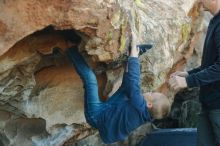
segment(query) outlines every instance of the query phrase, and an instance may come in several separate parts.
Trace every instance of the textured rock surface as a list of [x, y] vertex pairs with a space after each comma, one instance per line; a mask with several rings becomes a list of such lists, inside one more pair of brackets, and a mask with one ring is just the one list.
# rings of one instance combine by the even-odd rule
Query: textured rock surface
[[[121, 141], [116, 143], [111, 144], [108, 146], [133, 146], [138, 145], [140, 141], [144, 138], [146, 134], [150, 133], [149, 129], [151, 129], [152, 128], [150, 124], [148, 122], [147, 124], [140, 126], [135, 132], [131, 133], [131, 134], [125, 141]], [[97, 133], [82, 140], [73, 144], [72, 146], [78, 146], [78, 145], [82, 146], [86, 145], [87, 146], [103, 146], [107, 145], [103, 143], [100, 138], [98, 134], [98, 131]]]
[[[57, 29], [73, 29], [77, 30], [90, 38], [88, 41], [84, 38], [87, 42], [86, 46], [90, 51], [91, 56], [96, 54], [98, 59], [106, 61], [107, 60], [112, 59], [111, 53], [116, 53], [119, 46], [118, 40], [121, 36], [120, 31], [116, 30], [111, 23], [111, 19], [116, 19], [114, 23], [115, 27], [118, 27], [119, 30], [121, 25], [118, 21], [118, 15], [120, 11], [119, 6], [115, 1], [98, 1], [83, 0], [85, 1], [77, 0], [73, 1], [69, 0], [43, 1], [29, 0], [30, 1], [17, 0], [15, 1], [1, 1], [0, 7], [2, 11], [0, 15], [1, 33], [1, 42], [0, 51], [2, 55], [17, 42], [28, 35], [34, 32], [42, 29], [50, 25], [54, 26]], [[100, 50], [97, 55], [95, 50]], [[112, 16], [117, 13], [117, 16]], [[108, 50], [108, 52], [103, 50]]]
[[154, 48], [141, 57], [142, 87], [142, 91], [160, 91], [169, 97], [172, 103], [173, 98], [176, 93], [170, 90], [166, 82], [171, 72], [177, 69], [181, 69], [190, 68], [198, 65], [201, 54], [202, 43], [207, 22], [203, 20], [204, 15], [199, 12], [199, 8], [195, 2], [197, 0], [172, 0], [168, 1], [160, 0], [109, 0], [27, 0], [2, 0], [0, 4], [0, 90], [0, 144], [9, 145], [70, 145], [95, 132], [89, 126], [84, 124], [85, 120], [83, 112], [83, 86], [81, 80], [68, 60], [65, 56], [55, 57], [51, 57], [52, 49], [57, 47], [64, 50], [71, 46], [67, 39], [64, 30], [71, 34], [80, 36], [82, 40], [79, 47], [86, 59], [93, 69], [101, 67], [103, 72], [97, 75], [99, 83], [100, 95], [104, 100], [116, 90], [120, 86], [123, 70], [121, 62], [128, 46], [129, 41], [132, 40], [132, 46], [141, 43], [152, 43]]

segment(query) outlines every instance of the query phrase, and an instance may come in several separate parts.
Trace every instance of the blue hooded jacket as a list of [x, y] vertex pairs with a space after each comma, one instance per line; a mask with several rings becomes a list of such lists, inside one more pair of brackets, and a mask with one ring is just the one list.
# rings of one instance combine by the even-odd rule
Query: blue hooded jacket
[[120, 93], [116, 96], [120, 96], [117, 98], [122, 98], [124, 99], [119, 102], [114, 104], [107, 104], [107, 108], [101, 113], [97, 116], [97, 122], [96, 127], [99, 131], [100, 135], [102, 139], [105, 143], [112, 143], [117, 141], [124, 140], [130, 133], [141, 125], [151, 120], [147, 107], [147, 106], [140, 88], [140, 64], [138, 58], [134, 57], [129, 57], [128, 60], [128, 71], [125, 76], [123, 80], [126, 80], [126, 93]]

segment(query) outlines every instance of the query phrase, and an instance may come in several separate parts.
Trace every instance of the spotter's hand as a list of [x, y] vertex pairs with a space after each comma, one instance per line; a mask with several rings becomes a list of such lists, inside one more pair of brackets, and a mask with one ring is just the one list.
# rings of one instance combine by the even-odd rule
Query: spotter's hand
[[171, 88], [175, 90], [179, 90], [187, 87], [187, 85], [185, 77], [182, 77], [174, 75], [175, 76], [172, 76], [169, 80], [169, 84]]

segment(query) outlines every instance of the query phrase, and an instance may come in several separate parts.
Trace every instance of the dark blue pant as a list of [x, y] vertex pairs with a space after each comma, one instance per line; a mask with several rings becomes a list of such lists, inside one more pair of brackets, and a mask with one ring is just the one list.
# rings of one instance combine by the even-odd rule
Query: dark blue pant
[[110, 99], [105, 102], [102, 102], [98, 94], [98, 86], [96, 77], [94, 73], [87, 64], [84, 59], [78, 51], [78, 49], [76, 48], [71, 48], [67, 50], [67, 55], [74, 66], [76, 70], [83, 82], [84, 86], [84, 106], [85, 116], [87, 121], [91, 126], [96, 127], [96, 123], [97, 121], [96, 116], [107, 108], [109, 104], [113, 104], [122, 100], [124, 100], [123, 99], [119, 97], [123, 97], [122, 94], [126, 94], [126, 90], [127, 80], [126, 81], [127, 74], [125, 73], [124, 75], [122, 84], [118, 91], [110, 97], [108, 98]]
[[214, 110], [209, 110], [211, 111], [205, 110], [203, 109], [201, 113], [199, 114], [198, 123], [198, 142], [197, 146], [220, 146], [220, 109]]

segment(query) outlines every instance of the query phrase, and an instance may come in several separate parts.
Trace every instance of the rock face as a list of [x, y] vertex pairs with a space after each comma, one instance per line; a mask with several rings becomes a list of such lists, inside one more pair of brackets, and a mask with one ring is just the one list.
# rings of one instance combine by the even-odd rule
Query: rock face
[[206, 29], [206, 21], [203, 19], [204, 15], [199, 12], [199, 7], [195, 0], [134, 0], [60, 0], [2, 0], [0, 3], [1, 14], [0, 12], [0, 145], [32, 145], [47, 146], [70, 145], [87, 136], [95, 133], [95, 131], [85, 123], [83, 103], [83, 85], [73, 66], [65, 56], [52, 57], [51, 53], [53, 48], [58, 48], [65, 50], [71, 45], [68, 39], [77, 42], [81, 41], [78, 47], [88, 63], [94, 69], [99, 69], [100, 71], [97, 75], [99, 85], [100, 97], [104, 100], [114, 93], [120, 85], [123, 72], [122, 62], [130, 41], [133, 48], [139, 43], [152, 43], [154, 46], [152, 50], [140, 57], [141, 62], [142, 88], [143, 92], [150, 91], [158, 91], [163, 93], [168, 96], [172, 103], [175, 93], [169, 87], [166, 82], [170, 73], [178, 69], [182, 69], [194, 67], [198, 65], [201, 54], [202, 43]]

